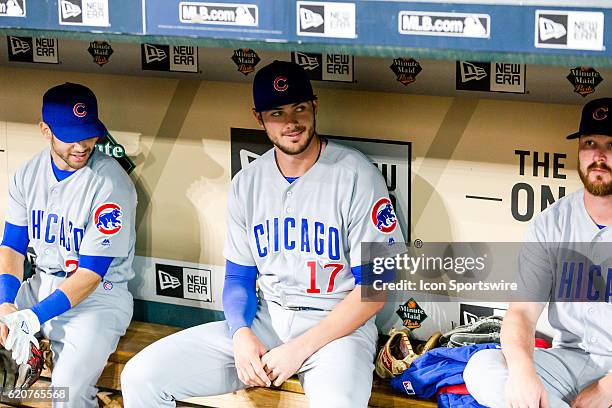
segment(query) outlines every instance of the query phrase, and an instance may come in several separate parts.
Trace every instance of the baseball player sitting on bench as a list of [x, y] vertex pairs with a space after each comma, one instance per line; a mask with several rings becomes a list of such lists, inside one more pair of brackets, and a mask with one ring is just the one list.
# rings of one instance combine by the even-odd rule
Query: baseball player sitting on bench
[[[314, 128], [318, 104], [307, 75], [298, 64], [277, 61], [258, 71], [253, 84], [254, 116], [261, 127], [265, 129], [274, 147], [234, 177], [228, 194], [227, 233], [225, 246], [226, 270], [223, 299], [226, 321], [214, 322], [190, 328], [156, 342], [139, 353], [128, 362], [122, 374], [122, 391], [126, 407], [176, 406], [174, 401], [193, 396], [219, 395], [250, 386], [278, 386], [297, 372], [311, 407], [366, 407], [370, 396], [377, 331], [373, 317], [383, 307], [383, 302], [364, 302], [360, 297], [360, 242], [404, 242], [388, 196], [387, 187], [378, 169], [361, 153], [320, 137]], [[377, 214], [385, 210], [392, 214], [379, 224]], [[256, 279], [259, 279], [260, 304], [256, 295]]]
[[[132, 265], [135, 239], [134, 219], [137, 199], [135, 189], [129, 177], [116, 160], [95, 149], [96, 141], [108, 133], [98, 117], [97, 101], [92, 91], [82, 85], [67, 83], [48, 89], [43, 98], [41, 132], [51, 145], [20, 167], [9, 181], [8, 207], [0, 255], [0, 341], [18, 363], [27, 358], [31, 342], [39, 331], [50, 340], [53, 354], [52, 386], [68, 388], [68, 402], [54, 401], [55, 407], [97, 407], [95, 385], [107, 361], [130, 322], [133, 308], [132, 297], [127, 288], [127, 282], [133, 275]], [[24, 258], [29, 244], [37, 255], [34, 275], [23, 283]]]
[[[610, 331], [612, 319], [612, 252], [609, 247], [612, 237], [612, 98], [602, 98], [587, 103], [583, 110], [579, 130], [567, 139], [579, 138], [578, 151], [578, 173], [585, 187], [561, 199], [538, 216], [529, 226], [519, 264], [519, 282], [523, 271], [526, 281], [540, 284], [541, 292], [550, 298], [548, 318], [555, 331], [553, 349], [534, 349], [534, 335], [537, 321], [546, 303], [542, 297], [529, 301], [512, 302], [503, 322], [501, 334], [501, 350], [485, 350], [475, 353], [463, 373], [468, 390], [480, 404], [491, 407], [504, 407], [537, 408], [542, 407], [607, 408], [612, 406], [612, 335]], [[591, 261], [577, 263], [574, 259], [586, 250]], [[563, 301], [569, 295], [578, 294], [577, 301]], [[558, 254], [565, 257], [558, 263]]]

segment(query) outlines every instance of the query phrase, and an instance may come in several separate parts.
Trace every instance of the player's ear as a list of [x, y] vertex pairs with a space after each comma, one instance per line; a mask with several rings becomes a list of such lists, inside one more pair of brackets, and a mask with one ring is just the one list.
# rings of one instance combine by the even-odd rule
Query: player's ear
[[314, 114], [317, 114], [318, 110], [318, 100], [313, 100], [311, 101], [312, 105]]
[[46, 123], [41, 121], [39, 124], [39, 126], [41, 133], [45, 138], [46, 139], [50, 141], [52, 138], [52, 133], [50, 128]]
[[252, 111], [253, 115], [261, 128], [265, 128], [263, 122], [262, 114], [259, 112], [257, 112], [253, 107]]

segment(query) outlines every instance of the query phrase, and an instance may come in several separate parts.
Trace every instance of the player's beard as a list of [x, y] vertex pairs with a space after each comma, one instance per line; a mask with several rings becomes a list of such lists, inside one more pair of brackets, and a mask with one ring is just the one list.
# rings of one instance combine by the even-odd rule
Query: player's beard
[[[274, 146], [284, 153], [288, 155], [298, 155], [304, 152], [311, 144], [316, 133], [316, 118], [313, 118], [313, 123], [311, 128], [309, 129], [305, 127], [298, 127], [297, 130], [304, 129], [301, 131], [309, 131], [307, 136], [304, 140], [299, 143], [293, 143], [287, 146], [281, 144], [278, 139], [276, 140], [270, 139]], [[283, 137], [281, 135], [279, 139]]]
[[55, 136], [51, 140], [51, 147], [56, 155], [61, 158], [61, 160], [65, 162], [68, 166], [74, 170], [78, 170], [86, 166], [93, 150], [94, 149], [87, 149], [85, 152], [87, 159], [82, 161], [83, 162], [78, 162], [72, 159], [69, 152], [67, 153], [61, 152], [57, 149]]
[[582, 170], [580, 166], [580, 162], [578, 162], [578, 170], [580, 178], [584, 186], [589, 193], [595, 196], [602, 197], [612, 195], [612, 180], [606, 183], [603, 180], [602, 176], [598, 175], [596, 177], [596, 182], [589, 180], [589, 174], [590, 170], [595, 169], [600, 169], [607, 170], [610, 175], [612, 175], [612, 169], [604, 163], [599, 162], [595, 162], [588, 166], [585, 174]]

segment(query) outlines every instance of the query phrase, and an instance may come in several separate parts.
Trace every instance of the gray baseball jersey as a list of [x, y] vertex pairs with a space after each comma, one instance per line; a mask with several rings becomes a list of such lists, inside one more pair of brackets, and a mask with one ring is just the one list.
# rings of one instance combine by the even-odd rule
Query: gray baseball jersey
[[47, 148], [19, 168], [10, 181], [8, 207], [6, 221], [15, 225], [28, 226], [29, 241], [37, 256], [37, 268], [44, 273], [73, 272], [78, 268], [79, 255], [114, 257], [113, 261], [104, 279], [110, 282], [125, 282], [133, 277], [132, 261], [134, 255], [135, 233], [135, 214], [137, 199], [134, 184], [116, 160], [96, 150], [91, 155], [86, 166], [64, 180], [58, 182], [52, 170], [50, 149]]
[[362, 265], [361, 242], [382, 242], [387, 243], [404, 242], [382, 174], [363, 154], [351, 148], [329, 141], [319, 159], [308, 172], [292, 183], [286, 180], [277, 168], [274, 149], [270, 150], [237, 174], [233, 180], [228, 197], [227, 232], [224, 255], [231, 262], [247, 266], [257, 266], [259, 273], [259, 286], [264, 298], [287, 307], [309, 307], [330, 310], [348, 294], [357, 284], [350, 268]]
[[554, 347], [579, 348], [596, 355], [612, 356], [612, 338], [609, 331], [612, 318], [612, 253], [609, 245], [612, 240], [612, 226], [600, 229], [588, 214], [584, 204], [584, 190], [581, 189], [559, 200], [535, 218], [529, 227], [525, 237], [526, 242], [519, 265], [521, 286], [539, 289], [536, 300], [541, 301], [542, 293], [548, 293], [555, 301], [550, 302], [548, 316], [551, 325], [555, 330]]

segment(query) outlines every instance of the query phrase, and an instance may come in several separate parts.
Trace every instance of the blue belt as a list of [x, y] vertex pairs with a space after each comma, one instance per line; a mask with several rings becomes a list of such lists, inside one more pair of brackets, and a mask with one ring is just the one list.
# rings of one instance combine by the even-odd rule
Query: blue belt
[[74, 272], [57, 271], [58, 272], [50, 273], [49, 273], [50, 275], [58, 277], [68, 277], [72, 275], [73, 273]]
[[327, 311], [324, 309], [311, 307], [291, 306], [284, 306], [277, 302], [277, 301], [272, 300], [270, 301], [278, 305], [287, 310], [296, 311]]

